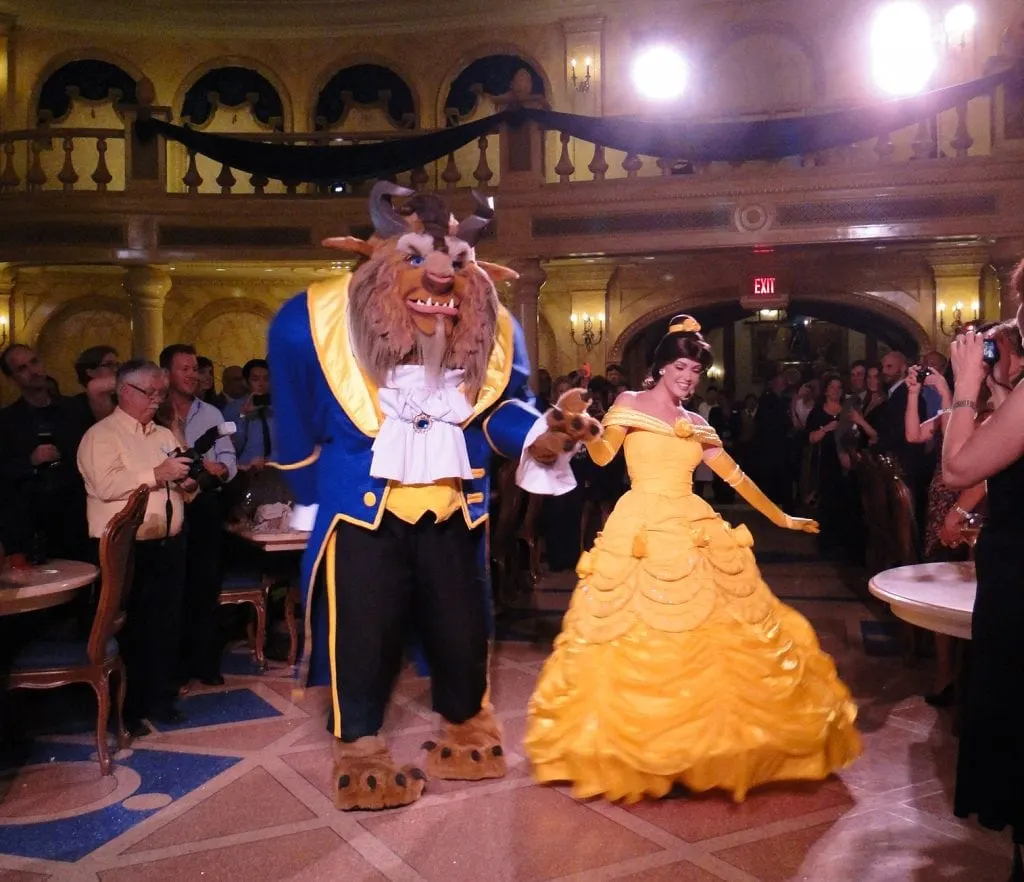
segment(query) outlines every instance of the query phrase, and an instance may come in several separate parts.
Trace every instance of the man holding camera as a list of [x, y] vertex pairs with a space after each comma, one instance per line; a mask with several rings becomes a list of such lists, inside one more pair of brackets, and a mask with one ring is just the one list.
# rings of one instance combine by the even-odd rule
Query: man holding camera
[[238, 463], [241, 468], [262, 468], [266, 461], [272, 457], [273, 416], [270, 405], [270, 364], [264, 359], [252, 359], [243, 366], [242, 372], [249, 394], [243, 398], [234, 401], [224, 409], [224, 419], [235, 423], [237, 427], [234, 442]]
[[144, 519], [136, 538], [133, 581], [127, 605], [127, 619], [118, 640], [127, 669], [126, 724], [134, 737], [147, 734], [142, 718], [173, 724], [184, 719], [174, 704], [177, 694], [175, 674], [179, 652], [179, 634], [185, 570], [184, 515], [185, 499], [197, 490], [196, 482], [188, 477], [193, 462], [185, 456], [171, 456], [179, 446], [171, 430], [154, 423], [154, 418], [167, 393], [168, 382], [163, 371], [150, 361], [134, 360], [121, 365], [116, 376], [117, 408], [85, 433], [78, 450], [78, 467], [86, 485], [89, 534], [98, 540], [111, 519], [122, 510], [132, 492], [143, 484], [151, 490]]
[[[221, 646], [218, 633], [219, 601], [221, 578], [222, 524], [220, 494], [221, 485], [233, 479], [237, 471], [235, 450], [230, 437], [223, 434], [192, 468], [200, 490], [185, 505], [186, 543], [186, 573], [183, 603], [179, 681], [185, 683], [194, 678], [206, 685], [221, 685], [225, 682], [220, 672]], [[168, 378], [169, 397], [156, 418], [174, 433], [179, 449], [193, 449], [202, 436], [224, 423], [220, 410], [197, 397], [199, 376], [196, 350], [192, 346], [180, 343], [165, 347], [158, 359]]]

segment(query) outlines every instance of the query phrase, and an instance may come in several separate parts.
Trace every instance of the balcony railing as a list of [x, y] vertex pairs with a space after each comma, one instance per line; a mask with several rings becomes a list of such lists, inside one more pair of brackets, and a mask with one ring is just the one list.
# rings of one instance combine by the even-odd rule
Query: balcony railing
[[[872, 139], [833, 150], [779, 160], [736, 163], [692, 163], [685, 157], [651, 157], [622, 153], [554, 131], [541, 132], [542, 180], [546, 186], [567, 186], [583, 182], [673, 176], [719, 177], [761, 174], [823, 167], [860, 169], [988, 155], [995, 152], [993, 94], [987, 94], [897, 131], [883, 131]], [[133, 125], [138, 109], [128, 109], [123, 129], [66, 128], [44, 124], [35, 129], [1, 133], [0, 197], [58, 192], [67, 194], [132, 190], [129, 156]], [[271, 198], [277, 195], [326, 198], [365, 192], [364, 184], [343, 182], [328, 186], [273, 180], [239, 171], [198, 155], [176, 143], [160, 141], [159, 177], [147, 183], [165, 192], [189, 198], [241, 196]], [[461, 188], [492, 188], [500, 185], [501, 152], [507, 133], [502, 127], [440, 160], [398, 175], [397, 181], [420, 190], [455, 190]], [[425, 133], [420, 132], [352, 133], [333, 132], [240, 134], [234, 137], [257, 142], [324, 146], [376, 143]], [[146, 108], [147, 112], [167, 114], [167, 108]], [[517, 138], [518, 149], [523, 149], [523, 139]]]

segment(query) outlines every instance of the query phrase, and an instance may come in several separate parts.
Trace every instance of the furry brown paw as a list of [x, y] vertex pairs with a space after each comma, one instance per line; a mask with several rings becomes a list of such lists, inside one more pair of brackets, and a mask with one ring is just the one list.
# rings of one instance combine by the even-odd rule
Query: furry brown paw
[[561, 454], [571, 452], [579, 442], [593, 441], [602, 435], [602, 427], [600, 421], [587, 414], [587, 407], [591, 399], [590, 392], [576, 388], [563, 393], [556, 404], [545, 414], [548, 430], [534, 441], [529, 450], [532, 457], [538, 462], [544, 465], [552, 465]]
[[336, 808], [343, 811], [388, 809], [407, 805], [419, 799], [425, 788], [426, 776], [420, 768], [411, 766], [397, 767], [383, 740], [375, 735], [351, 743], [335, 742], [333, 772]]
[[507, 765], [501, 741], [501, 730], [500, 725], [489, 709], [484, 709], [475, 717], [461, 724], [446, 723], [444, 736], [437, 741], [426, 741], [423, 746], [426, 751], [426, 771], [429, 776], [447, 780], [479, 780], [505, 777]]

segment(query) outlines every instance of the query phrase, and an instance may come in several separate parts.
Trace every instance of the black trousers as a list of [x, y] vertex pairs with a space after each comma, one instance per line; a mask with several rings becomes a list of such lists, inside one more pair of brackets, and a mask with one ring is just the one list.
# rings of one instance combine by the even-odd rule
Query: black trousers
[[126, 719], [139, 720], [151, 713], [165, 712], [172, 706], [177, 693], [176, 672], [178, 666], [182, 596], [185, 573], [185, 536], [181, 534], [167, 539], [136, 542], [133, 579], [126, 609], [126, 621], [118, 640], [127, 671]]
[[410, 629], [418, 634], [431, 671], [433, 709], [447, 721], [460, 724], [480, 712], [487, 685], [488, 644], [486, 599], [480, 587], [477, 557], [477, 539], [458, 514], [438, 525], [430, 514], [413, 526], [386, 512], [376, 532], [342, 522], [330, 540], [325, 562], [330, 637], [333, 648], [331, 663], [335, 702], [330, 722], [334, 735], [347, 742], [379, 733], [394, 683], [400, 669]]
[[186, 565], [181, 624], [181, 659], [180, 680], [185, 681], [192, 677], [207, 678], [219, 674], [222, 646], [220, 642], [219, 617], [219, 599], [222, 571], [222, 526], [220, 493], [204, 491], [186, 505], [185, 514], [186, 547], [185, 552]]

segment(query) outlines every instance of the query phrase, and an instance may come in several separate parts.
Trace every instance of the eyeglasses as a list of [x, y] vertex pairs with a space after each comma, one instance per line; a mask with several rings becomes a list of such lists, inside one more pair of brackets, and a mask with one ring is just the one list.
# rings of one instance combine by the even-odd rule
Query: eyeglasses
[[109, 360], [111, 361], [103, 360], [97, 367], [104, 368], [111, 368], [115, 370], [119, 368], [121, 364], [121, 362], [117, 360]]
[[168, 396], [165, 390], [147, 390], [127, 381], [125, 385], [129, 386], [137, 391], [144, 396], [155, 401], [162, 401]]

